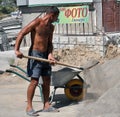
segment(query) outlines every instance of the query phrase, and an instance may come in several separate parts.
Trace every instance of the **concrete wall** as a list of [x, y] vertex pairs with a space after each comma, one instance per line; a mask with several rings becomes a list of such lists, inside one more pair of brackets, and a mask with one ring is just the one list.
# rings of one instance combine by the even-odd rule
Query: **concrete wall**
[[86, 46], [86, 48], [87, 48], [91, 51], [95, 51], [96, 53], [100, 53], [103, 57], [104, 53], [103, 38], [103, 36], [102, 35], [96, 36], [58, 36], [54, 35], [53, 37], [54, 49], [68, 48], [72, 48], [71, 49], [75, 47], [77, 45], [78, 45], [82, 44]]

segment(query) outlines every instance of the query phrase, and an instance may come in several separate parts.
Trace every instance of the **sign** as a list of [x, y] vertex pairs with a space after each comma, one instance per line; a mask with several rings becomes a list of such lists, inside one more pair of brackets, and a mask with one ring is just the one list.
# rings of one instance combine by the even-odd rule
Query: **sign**
[[89, 2], [87, 3], [92, 2], [94, 1], [92, 0], [28, 0], [28, 5], [31, 6], [39, 6], [44, 5], [48, 5], [52, 4], [50, 5], [58, 4], [56, 5], [60, 4], [64, 4], [73, 3], [73, 4], [78, 3], [82, 3]]
[[59, 8], [60, 12], [59, 16], [58, 20], [59, 18], [59, 23], [87, 23], [89, 20], [89, 6], [85, 5], [85, 6], [69, 7], [61, 7]]

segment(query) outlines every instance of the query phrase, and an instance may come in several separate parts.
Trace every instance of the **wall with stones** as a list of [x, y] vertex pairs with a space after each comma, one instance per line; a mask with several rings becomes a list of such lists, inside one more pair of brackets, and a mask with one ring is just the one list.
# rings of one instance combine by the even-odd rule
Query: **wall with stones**
[[71, 49], [75, 47], [76, 45], [80, 45], [81, 44], [86, 46], [86, 48], [87, 48], [91, 51], [95, 51], [97, 53], [101, 53], [99, 54], [104, 55], [104, 50], [103, 41], [103, 37], [102, 35], [96, 36], [60, 36], [54, 35], [53, 38], [54, 49], [68, 48], [72, 48]]

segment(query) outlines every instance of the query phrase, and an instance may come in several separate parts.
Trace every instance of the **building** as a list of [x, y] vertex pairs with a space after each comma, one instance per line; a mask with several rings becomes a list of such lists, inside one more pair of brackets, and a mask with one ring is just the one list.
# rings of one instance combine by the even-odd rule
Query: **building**
[[[75, 22], [73, 23], [70, 22], [66, 23], [60, 23], [56, 24], [54, 34], [53, 40], [54, 46], [56, 49], [69, 47], [72, 48], [76, 45], [83, 44], [87, 45], [86, 47], [99, 53], [104, 56], [105, 49], [105, 45], [104, 47], [105, 42], [111, 38], [112, 40], [112, 35], [119, 35], [120, 27], [120, 0], [73, 0], [66, 0], [62, 1], [54, 0], [45, 1], [39, 0], [17, 0], [17, 4], [22, 12], [23, 20], [23, 27], [29, 22], [38, 16], [42, 16], [47, 8], [52, 5], [56, 5], [58, 8], [62, 9], [66, 9], [65, 11], [68, 17], [70, 15], [74, 17], [76, 17], [82, 13], [82, 9], [81, 11], [80, 9], [78, 14], [77, 8], [83, 9], [83, 15], [86, 9], [87, 12], [86, 8], [88, 8], [88, 14], [89, 14], [88, 18], [78, 19], [73, 18]], [[23, 42], [23, 46], [24, 45], [30, 46], [30, 37], [28, 34]]]

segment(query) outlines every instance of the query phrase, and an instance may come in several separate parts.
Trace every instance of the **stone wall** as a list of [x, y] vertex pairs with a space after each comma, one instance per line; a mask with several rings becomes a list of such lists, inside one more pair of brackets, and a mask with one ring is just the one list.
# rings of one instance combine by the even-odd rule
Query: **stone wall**
[[67, 48], [71, 48], [71, 49], [75, 47], [76, 45], [80, 45], [81, 44], [86, 46], [86, 48], [87, 48], [91, 51], [95, 51], [96, 53], [100, 53], [100, 55], [104, 55], [104, 51], [103, 40], [103, 36], [99, 35], [100, 36], [58, 36], [54, 35], [53, 40], [54, 48], [56, 49]]

